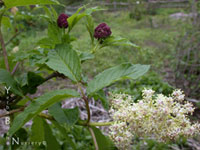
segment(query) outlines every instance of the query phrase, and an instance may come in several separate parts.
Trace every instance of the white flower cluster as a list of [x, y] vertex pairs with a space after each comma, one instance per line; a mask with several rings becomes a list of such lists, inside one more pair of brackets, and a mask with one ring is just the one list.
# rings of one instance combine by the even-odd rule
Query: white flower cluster
[[114, 121], [113, 125], [109, 127], [110, 130], [109, 135], [119, 149], [125, 150], [129, 149], [132, 142], [133, 137], [136, 135], [142, 138], [152, 138], [158, 141], [162, 141], [164, 142], [170, 140], [176, 140], [181, 136], [188, 137], [193, 136], [200, 132], [200, 124], [196, 123], [192, 124], [189, 119], [188, 115], [193, 113], [194, 109], [192, 104], [184, 100], [184, 93], [180, 90], [176, 90], [168, 97], [161, 94], [155, 95], [155, 91], [146, 89], [142, 91], [143, 99], [137, 103], [133, 103], [131, 95], [121, 94], [111, 94], [111, 99], [110, 97], [111, 105], [110, 114]]

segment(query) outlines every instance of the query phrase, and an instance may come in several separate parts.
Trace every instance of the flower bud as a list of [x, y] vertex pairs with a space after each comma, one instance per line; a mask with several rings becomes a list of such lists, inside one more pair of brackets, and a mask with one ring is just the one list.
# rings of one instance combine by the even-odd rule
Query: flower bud
[[67, 18], [69, 17], [69, 16], [63, 13], [61, 14], [60, 14], [57, 20], [57, 25], [61, 28], [67, 28], [68, 26]]
[[17, 11], [18, 13], [18, 8], [16, 7], [12, 7], [11, 9], [11, 13], [14, 15], [16, 15]]
[[97, 39], [105, 38], [111, 35], [111, 33], [112, 33], [110, 28], [106, 23], [102, 23], [100, 24], [95, 28], [94, 37]]

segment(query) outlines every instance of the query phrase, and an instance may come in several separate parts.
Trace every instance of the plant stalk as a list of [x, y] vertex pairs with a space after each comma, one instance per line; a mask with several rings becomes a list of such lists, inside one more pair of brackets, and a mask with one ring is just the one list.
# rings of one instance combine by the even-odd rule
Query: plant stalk
[[88, 115], [87, 124], [89, 124], [91, 117], [90, 109], [89, 105], [88, 98], [85, 94], [81, 86], [79, 84], [78, 86], [81, 92], [82, 98], [84, 100], [87, 112]]
[[[4, 40], [3, 37], [1, 29], [1, 25], [0, 26], [0, 41], [3, 52], [3, 55], [5, 64], [7, 71], [11, 72], [10, 71], [10, 67], [9, 66], [7, 53]], [[0, 24], [1, 24], [1, 20], [0, 19]], [[2, 17], [1, 16], [1, 18], [2, 18]]]
[[95, 146], [95, 150], [99, 150], [96, 138], [94, 133], [92, 129], [92, 128], [89, 127], [89, 130], [93, 140]]
[[26, 106], [16, 109], [10, 111], [6, 113], [0, 115], [0, 118], [12, 115], [12, 114], [23, 111], [24, 110]]

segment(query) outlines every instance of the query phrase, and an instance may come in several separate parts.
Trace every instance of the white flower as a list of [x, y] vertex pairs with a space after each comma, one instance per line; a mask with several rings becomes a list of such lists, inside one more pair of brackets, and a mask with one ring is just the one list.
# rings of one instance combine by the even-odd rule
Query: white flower
[[200, 123], [192, 124], [189, 119], [187, 114], [193, 114], [194, 108], [192, 104], [188, 102], [183, 102], [184, 98], [184, 93], [180, 90], [175, 90], [170, 98], [161, 94], [154, 95], [155, 91], [147, 89], [144, 89], [142, 94], [144, 98], [137, 103], [133, 103], [130, 95], [120, 94], [112, 94], [110, 99], [111, 103], [111, 110], [109, 111], [115, 123], [109, 127], [110, 130], [109, 135], [119, 149], [126, 150], [130, 148], [132, 140], [136, 134], [142, 138], [148, 137], [160, 141], [174, 140], [178, 139], [180, 135], [182, 136], [189, 137], [194, 135], [200, 132]]
[[15, 46], [12, 50], [13, 53], [15, 53], [19, 51], [19, 47], [17, 46]]
[[179, 101], [183, 101], [185, 96], [183, 93], [184, 92], [179, 89], [175, 90], [174, 90], [172, 94], [172, 95], [175, 99]]

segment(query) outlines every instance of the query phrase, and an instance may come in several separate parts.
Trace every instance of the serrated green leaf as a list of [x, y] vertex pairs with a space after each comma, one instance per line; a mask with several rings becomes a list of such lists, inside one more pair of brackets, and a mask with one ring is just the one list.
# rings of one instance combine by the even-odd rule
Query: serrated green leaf
[[30, 140], [34, 142], [40, 142], [44, 141], [44, 133], [45, 135], [44, 130], [44, 128], [43, 121], [41, 117], [36, 116], [33, 120], [33, 123], [31, 127], [31, 135]]
[[3, 69], [0, 69], [0, 84], [5, 84], [8, 89], [10, 86], [10, 90], [14, 93], [20, 96], [23, 96], [22, 91], [21, 93], [20, 85], [18, 85], [18, 84], [9, 72]]
[[69, 90], [66, 89], [62, 90], [57, 90], [46, 93], [32, 102], [26, 109], [15, 118], [11, 127], [9, 131], [9, 134], [12, 135], [21, 127], [27, 122], [30, 120], [42, 111], [46, 109], [51, 106], [57, 102], [58, 102], [64, 99], [64, 98], [79, 97], [79, 93], [73, 90]]
[[51, 39], [52, 40], [54, 44], [58, 44], [62, 42], [61, 41], [62, 29], [58, 27], [55, 23], [49, 23], [48, 26], [48, 35], [49, 39]]
[[76, 82], [80, 81], [81, 79], [81, 65], [80, 60], [77, 53], [72, 49], [70, 45], [66, 44], [59, 44], [61, 45], [56, 45], [55, 50], [50, 52], [48, 58], [49, 59], [46, 63], [50, 68], [63, 74], [70, 78], [72, 80]]
[[60, 3], [56, 0], [4, 0], [4, 4], [5, 4], [7, 8], [11, 8], [16, 6], [20, 6], [33, 5], [43, 5], [54, 4], [58, 4]]
[[105, 47], [106, 46], [131, 46], [137, 48], [139, 48], [139, 46], [138, 46], [135, 44], [134, 44], [127, 39], [125, 38], [111, 36], [107, 38], [106, 38], [103, 42], [101, 46], [101, 48]]
[[45, 140], [47, 144], [47, 150], [60, 150], [61, 149], [60, 145], [57, 140], [55, 136], [54, 136], [50, 127], [48, 123], [44, 120], [43, 119], [44, 124], [45, 136]]
[[61, 108], [61, 104], [59, 103], [57, 103], [55, 104], [48, 109], [50, 114], [54, 117], [56, 121], [62, 124], [66, 123], [67, 125], [71, 126], [75, 124], [78, 120], [79, 116], [79, 109], [76, 107], [72, 109], [63, 109]]
[[93, 131], [97, 142], [98, 148], [100, 150], [109, 150], [113, 149], [113, 145], [109, 139], [104, 135], [103, 135], [99, 129], [95, 127], [91, 127]]
[[146, 73], [149, 69], [150, 66], [148, 65], [143, 65], [137, 64], [135, 65], [128, 63], [124, 64], [122, 64], [108, 69], [103, 71], [103, 72], [97, 75], [93, 80], [89, 82], [87, 89], [87, 94], [90, 95], [111, 84], [117, 81], [124, 79], [135, 79], [141, 76]]

